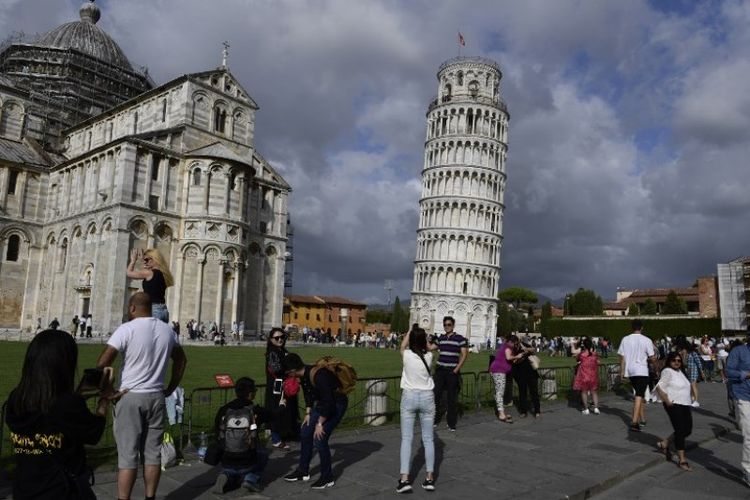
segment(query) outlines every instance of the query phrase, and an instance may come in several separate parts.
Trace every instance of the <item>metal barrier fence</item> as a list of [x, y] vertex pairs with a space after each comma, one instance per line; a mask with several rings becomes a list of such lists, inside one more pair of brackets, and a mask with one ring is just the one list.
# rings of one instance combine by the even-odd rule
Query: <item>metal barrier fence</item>
[[[349, 406], [340, 426], [347, 428], [394, 423], [399, 421], [401, 392], [399, 376], [359, 379], [353, 392], [349, 393]], [[177, 438], [184, 449], [191, 444], [197, 445], [200, 434], [204, 432], [212, 438], [215, 417], [220, 407], [235, 398], [233, 388], [206, 387], [193, 389], [185, 399], [185, 412], [183, 421], [177, 428]], [[491, 374], [486, 371], [463, 373], [459, 396], [460, 414], [495, 407], [495, 390]], [[573, 367], [539, 368], [539, 392], [542, 399], [573, 396], [572, 388], [575, 372]], [[599, 365], [599, 390], [610, 391], [618, 380], [619, 365]], [[116, 447], [112, 430], [112, 419], [109, 417], [102, 440], [93, 449], [104, 454], [113, 451]], [[5, 427], [5, 401], [0, 418], [0, 457], [7, 458], [12, 452], [9, 441], [9, 434]], [[255, 404], [263, 406], [265, 402], [265, 384], [258, 384]], [[298, 398], [301, 413], [304, 413], [304, 400], [301, 393]], [[89, 401], [93, 411], [95, 398]], [[514, 398], [518, 391], [514, 386]]]

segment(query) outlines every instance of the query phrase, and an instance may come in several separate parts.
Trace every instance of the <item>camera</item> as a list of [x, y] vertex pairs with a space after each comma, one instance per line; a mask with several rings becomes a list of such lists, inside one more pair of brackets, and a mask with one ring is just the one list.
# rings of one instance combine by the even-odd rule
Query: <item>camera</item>
[[82, 378], [78, 387], [77, 392], [86, 396], [89, 396], [97, 394], [105, 388], [112, 380], [113, 369], [109, 366], [104, 368], [92, 368], [84, 369]]
[[90, 388], [101, 388], [104, 377], [104, 370], [101, 368], [87, 368], [89, 369], [84, 369], [83, 376], [81, 381], [81, 385]]

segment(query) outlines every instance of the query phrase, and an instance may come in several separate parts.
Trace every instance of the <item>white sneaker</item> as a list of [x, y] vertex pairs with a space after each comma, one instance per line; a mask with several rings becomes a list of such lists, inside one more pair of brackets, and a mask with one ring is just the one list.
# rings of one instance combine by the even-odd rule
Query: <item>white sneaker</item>
[[580, 412], [584, 415], [589, 415], [590, 413], [589, 409], [587, 408], [581, 411], [583, 412]]
[[600, 409], [599, 411], [598, 407], [595, 407], [593, 411], [593, 412], [595, 415], [599, 415], [600, 413]]
[[694, 408], [700, 407], [700, 405], [698, 401], [697, 400], [692, 402], [692, 407], [696, 407]]

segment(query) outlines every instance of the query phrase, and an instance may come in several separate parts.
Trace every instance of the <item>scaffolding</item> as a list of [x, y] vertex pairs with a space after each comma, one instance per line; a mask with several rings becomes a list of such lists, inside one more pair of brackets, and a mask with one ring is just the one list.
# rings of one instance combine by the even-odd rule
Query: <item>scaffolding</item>
[[747, 319], [748, 301], [750, 297], [747, 293], [750, 279], [750, 262], [745, 262], [745, 258], [736, 260], [725, 264], [718, 264], [718, 280], [721, 323], [723, 331], [747, 331]]

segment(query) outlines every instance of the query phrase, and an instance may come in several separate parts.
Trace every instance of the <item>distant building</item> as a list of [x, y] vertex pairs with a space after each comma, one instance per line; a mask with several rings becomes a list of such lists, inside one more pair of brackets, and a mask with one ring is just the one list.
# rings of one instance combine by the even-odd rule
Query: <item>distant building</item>
[[334, 335], [339, 335], [344, 320], [341, 315], [342, 309], [347, 309], [346, 330], [349, 335], [365, 328], [367, 308], [366, 304], [341, 297], [329, 296], [288, 295], [284, 297], [283, 325], [291, 325], [301, 329], [306, 326], [310, 329], [319, 328], [325, 332], [329, 328]]
[[750, 257], [743, 257], [724, 264], [718, 264], [718, 285], [722, 330], [729, 331], [747, 331], [748, 326], [747, 319], [750, 308], [748, 303], [750, 298]]
[[618, 289], [616, 303], [604, 303], [604, 313], [608, 316], [619, 316], [626, 315], [630, 304], [636, 304], [642, 310], [649, 298], [656, 304], [657, 314], [661, 314], [668, 295], [672, 290], [686, 303], [688, 315], [710, 318], [714, 318], [718, 316], [719, 309], [718, 305], [719, 301], [717, 278], [713, 276], [698, 278], [693, 287], [683, 288], [620, 289]]

